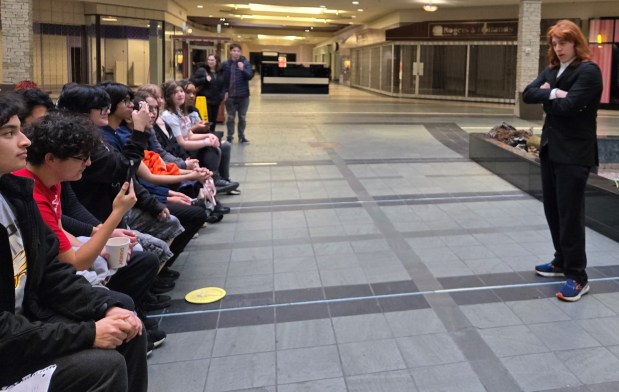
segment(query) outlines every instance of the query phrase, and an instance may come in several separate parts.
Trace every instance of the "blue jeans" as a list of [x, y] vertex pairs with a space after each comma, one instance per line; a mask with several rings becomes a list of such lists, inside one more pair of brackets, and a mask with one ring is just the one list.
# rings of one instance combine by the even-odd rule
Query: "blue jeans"
[[238, 111], [239, 120], [238, 125], [238, 135], [240, 139], [244, 137], [244, 133], [246, 126], [246, 114], [248, 110], [249, 104], [249, 97], [229, 97], [225, 104], [227, 113], [227, 136], [231, 138], [234, 134], [235, 118]]

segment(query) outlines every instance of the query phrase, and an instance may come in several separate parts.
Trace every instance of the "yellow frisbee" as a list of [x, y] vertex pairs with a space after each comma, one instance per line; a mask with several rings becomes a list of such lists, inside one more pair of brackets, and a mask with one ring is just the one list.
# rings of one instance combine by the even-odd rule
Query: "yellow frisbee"
[[189, 292], [185, 297], [185, 300], [190, 303], [201, 304], [205, 304], [215, 302], [222, 299], [226, 295], [226, 291], [224, 289], [216, 287], [206, 287]]

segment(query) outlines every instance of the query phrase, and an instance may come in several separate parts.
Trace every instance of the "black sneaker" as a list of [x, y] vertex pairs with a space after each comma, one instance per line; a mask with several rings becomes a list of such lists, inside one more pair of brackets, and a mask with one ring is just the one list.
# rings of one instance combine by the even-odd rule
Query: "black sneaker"
[[223, 218], [223, 214], [214, 212], [206, 218], [206, 222], [209, 223], [216, 223], [220, 222]]
[[217, 203], [214, 210], [215, 213], [227, 214], [231, 211], [230, 207], [223, 206], [221, 203]]
[[166, 340], [167, 334], [163, 331], [159, 329], [156, 329], [152, 330], [148, 330], [147, 332], [147, 336], [148, 342], [153, 344], [155, 349], [156, 348], [157, 348]]
[[180, 276], [180, 272], [165, 267], [159, 272], [158, 276], [169, 280], [175, 280], [179, 278]]
[[230, 143], [234, 142], [233, 141], [233, 136], [227, 136], [226, 140]]
[[173, 290], [175, 286], [175, 282], [167, 279], [159, 278], [160, 277], [156, 278], [154, 283], [152, 284], [150, 289], [153, 293], [158, 294], [164, 293]]
[[247, 144], [251, 142], [246, 138], [244, 137], [240, 137], [239, 139], [239, 143], [247, 143]]
[[228, 195], [239, 195], [241, 194], [241, 190], [237, 189], [230, 191], [227, 192]]
[[142, 301], [141, 308], [145, 311], [152, 311], [165, 309], [171, 305], [171, 297], [166, 295], [155, 295], [147, 292], [147, 293]]
[[214, 184], [217, 190], [217, 193], [226, 193], [230, 191], [232, 191], [238, 188], [239, 184], [238, 182], [233, 182], [223, 179], [219, 179], [214, 181]]

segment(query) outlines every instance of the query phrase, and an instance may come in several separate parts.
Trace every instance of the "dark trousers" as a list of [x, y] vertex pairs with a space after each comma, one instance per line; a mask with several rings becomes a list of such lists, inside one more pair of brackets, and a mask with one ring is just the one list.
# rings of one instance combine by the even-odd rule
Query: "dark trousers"
[[110, 289], [123, 293], [131, 297], [136, 304], [140, 304], [143, 296], [154, 281], [159, 270], [159, 260], [157, 256], [148, 252], [137, 252], [133, 252], [126, 266], [118, 270], [110, 279], [106, 286]]
[[205, 210], [197, 206], [192, 206], [176, 204], [167, 204], [168, 209], [170, 210], [171, 214], [177, 217], [185, 229], [186, 230], [175, 238], [170, 246], [170, 250], [174, 253], [174, 256], [166, 262], [166, 265], [171, 266], [178, 256], [184, 249], [193, 236], [202, 226], [206, 218]]
[[573, 279], [579, 283], [585, 283], [588, 278], [585, 270], [587, 263], [585, 248], [585, 190], [590, 168], [586, 166], [556, 163], [551, 161], [548, 156], [547, 148], [545, 145], [540, 154], [544, 212], [549, 226], [555, 251], [553, 265], [564, 270], [566, 277]]
[[124, 392], [146, 392], [148, 388], [148, 375], [146, 359], [146, 332], [144, 329], [142, 335], [138, 336], [114, 350], [100, 349], [87, 349], [68, 355], [53, 359], [36, 361], [23, 366], [4, 367], [0, 373], [0, 387], [9, 385], [20, 380], [25, 376], [52, 365], [56, 365], [56, 369], [53, 374], [49, 391], [54, 392], [79, 391]]
[[208, 121], [209, 119], [210, 127], [210, 131], [208, 132], [215, 133], [217, 123], [217, 119], [220, 105], [220, 102], [210, 104], [207, 100]]

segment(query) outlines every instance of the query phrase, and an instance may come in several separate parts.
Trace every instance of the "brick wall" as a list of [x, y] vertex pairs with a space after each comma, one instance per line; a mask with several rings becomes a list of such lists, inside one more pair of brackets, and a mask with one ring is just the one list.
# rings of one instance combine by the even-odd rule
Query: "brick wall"
[[33, 21], [33, 13], [32, 0], [2, 0], [0, 3], [0, 10], [3, 36], [2, 55], [2, 81], [15, 83], [21, 80], [33, 78], [33, 33], [32, 29]]

